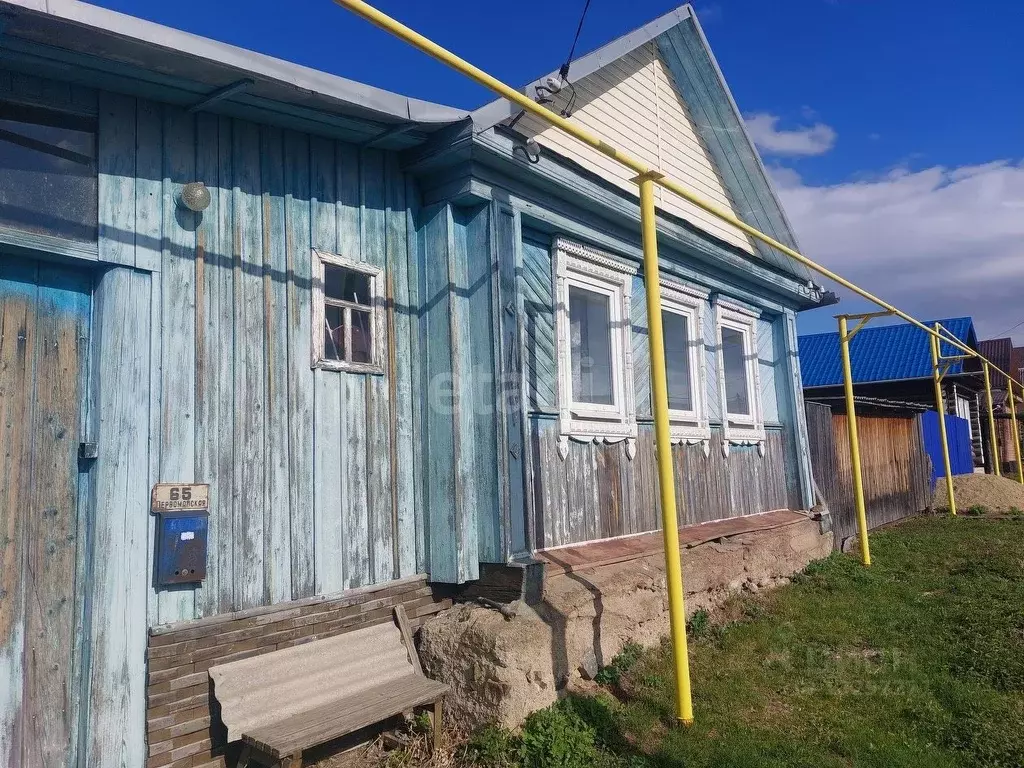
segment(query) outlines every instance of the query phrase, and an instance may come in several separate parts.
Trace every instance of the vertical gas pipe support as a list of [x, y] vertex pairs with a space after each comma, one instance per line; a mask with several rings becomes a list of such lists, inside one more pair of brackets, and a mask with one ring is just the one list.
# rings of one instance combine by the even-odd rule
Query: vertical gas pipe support
[[668, 590], [671, 633], [676, 679], [676, 696], [677, 718], [684, 725], [692, 724], [693, 716], [688, 657], [684, 598], [671, 447], [666, 368], [660, 294], [660, 286], [653, 176], [647, 173], [634, 180], [639, 184], [646, 301], [647, 311], [656, 448]]
[[982, 363], [986, 393], [991, 448], [993, 473], [997, 476], [1001, 476], [1001, 463], [998, 446], [998, 440], [995, 427], [994, 411], [989, 369], [989, 365], [987, 361], [983, 361]]
[[1021, 446], [1019, 432], [1019, 426], [1017, 421], [1015, 405], [1015, 397], [1013, 391], [1013, 380], [1008, 378], [1008, 390], [1010, 406], [1012, 428], [1012, 432], [1015, 448], [1014, 452], [1017, 468], [1018, 482], [1024, 485], [1024, 467], [1022, 467]]
[[844, 381], [844, 388], [847, 417], [847, 422], [855, 507], [856, 511], [862, 563], [867, 567], [871, 564], [862, 475], [862, 471], [852, 377], [852, 369], [849, 348], [848, 322], [846, 316], [840, 316], [838, 320]]
[[[954, 492], [948, 443], [945, 408], [942, 387], [940, 367], [940, 343], [937, 335], [931, 335], [930, 338], [936, 406], [938, 415], [943, 454], [943, 458], [948, 501], [950, 512], [954, 517], [957, 513]], [[937, 322], [934, 329], [938, 332], [939, 326]]]

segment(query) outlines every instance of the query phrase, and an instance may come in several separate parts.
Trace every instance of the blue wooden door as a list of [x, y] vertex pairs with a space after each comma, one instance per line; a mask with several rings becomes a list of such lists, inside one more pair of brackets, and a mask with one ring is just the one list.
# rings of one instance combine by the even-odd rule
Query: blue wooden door
[[0, 256], [0, 766], [56, 768], [75, 764], [79, 702], [83, 676], [81, 644], [82, 605], [78, 597], [84, 576], [79, 544], [86, 537], [79, 511], [79, 464], [84, 384], [89, 338], [91, 275], [65, 266]]

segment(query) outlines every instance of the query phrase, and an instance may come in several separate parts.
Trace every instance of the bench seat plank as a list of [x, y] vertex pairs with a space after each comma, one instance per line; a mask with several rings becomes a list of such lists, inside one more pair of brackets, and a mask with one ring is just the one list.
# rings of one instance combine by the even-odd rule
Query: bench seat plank
[[449, 690], [446, 684], [413, 674], [389, 682], [385, 684], [287, 718], [275, 723], [244, 732], [242, 740], [272, 757], [279, 759], [322, 744], [411, 709], [437, 701]]

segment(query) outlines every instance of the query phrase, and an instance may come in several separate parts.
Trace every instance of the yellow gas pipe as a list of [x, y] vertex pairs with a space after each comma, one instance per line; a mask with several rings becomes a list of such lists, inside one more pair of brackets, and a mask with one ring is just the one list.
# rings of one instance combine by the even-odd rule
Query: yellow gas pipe
[[855, 505], [862, 562], [866, 567], [871, 564], [862, 475], [857, 427], [857, 419], [855, 405], [849, 344], [853, 334], [848, 333], [847, 316], [838, 316], [838, 323], [844, 381], [844, 390], [847, 415], [847, 424]]

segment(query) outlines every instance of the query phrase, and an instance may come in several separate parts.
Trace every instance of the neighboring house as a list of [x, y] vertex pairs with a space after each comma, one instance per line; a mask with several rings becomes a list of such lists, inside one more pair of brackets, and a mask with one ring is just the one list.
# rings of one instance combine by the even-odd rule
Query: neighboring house
[[[528, 560], [537, 549], [656, 530], [659, 524], [637, 195], [623, 171], [497, 101], [471, 114], [397, 95], [71, 0], [6, 0], [0, 51], [0, 503], [0, 765], [223, 765], [225, 736], [210, 710], [210, 665], [339, 631], [355, 622], [387, 620], [392, 602], [405, 600], [416, 623], [444, 604], [442, 585], [475, 581], [485, 566]], [[674, 451], [681, 522], [691, 523], [814, 504], [794, 329], [796, 312], [828, 300], [802, 267], [668, 195], [659, 197], [659, 228]], [[693, 13], [685, 6], [577, 61], [553, 106], [791, 246], [795, 239]], [[208, 553], [203, 581], [166, 584], [150, 496], [156, 483], [209, 483]]]
[[[1017, 453], [1015, 448], [1009, 398], [1010, 393], [1006, 377], [998, 371], [990, 370], [990, 383], [992, 390], [1000, 466], [1004, 472], [1012, 470], [1015, 477], [1016, 469]], [[1019, 376], [1020, 360], [1023, 349], [1014, 347], [1011, 337], [981, 341], [978, 347], [979, 351], [997, 367], [1013, 376]], [[1018, 419], [1024, 418], [1024, 404], [1019, 386], [1014, 387], [1015, 408]], [[1018, 421], [1018, 433], [1021, 426]]]
[[[866, 327], [859, 331], [850, 342], [851, 367], [858, 413], [891, 413], [901, 410], [906, 413], [936, 408], [929, 337], [924, 331], [905, 323]], [[953, 360], [942, 383], [946, 413], [963, 418], [965, 439], [969, 441], [972, 460], [953, 471], [970, 471], [970, 465], [984, 467], [991, 454], [984, 400], [984, 385], [978, 360]], [[805, 400], [829, 405], [837, 413], [845, 413], [843, 378], [838, 332], [800, 336], [800, 360]], [[961, 317], [938, 321], [957, 339], [975, 350], [979, 346], [971, 317]], [[941, 354], [946, 357], [960, 354], [952, 345], [941, 343]]]

